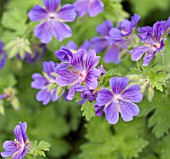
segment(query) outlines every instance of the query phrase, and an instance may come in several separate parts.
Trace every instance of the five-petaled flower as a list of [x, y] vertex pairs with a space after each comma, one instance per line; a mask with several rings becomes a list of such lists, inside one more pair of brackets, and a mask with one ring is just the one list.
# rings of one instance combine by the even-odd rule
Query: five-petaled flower
[[41, 89], [40, 90], [36, 96], [37, 101], [43, 101], [41, 102], [45, 105], [49, 103], [52, 98], [52, 100], [53, 102], [57, 100], [63, 92], [58, 96], [57, 97], [57, 92], [59, 87], [58, 86], [56, 83], [56, 75], [55, 71], [57, 64], [51, 61], [47, 62], [44, 62], [43, 64], [44, 76], [38, 73], [34, 73], [32, 76], [33, 80], [34, 80], [31, 84], [32, 88], [39, 89]]
[[3, 68], [5, 65], [7, 58], [7, 56], [4, 50], [3, 49], [3, 44], [0, 40], [0, 68]]
[[146, 45], [142, 46], [139, 46], [130, 51], [132, 55], [131, 58], [133, 61], [137, 61], [142, 58], [143, 54], [144, 55], [143, 66], [147, 66], [153, 58], [157, 52], [160, 52], [163, 48], [165, 44], [165, 42], [164, 44], [166, 34], [170, 33], [169, 31], [170, 29], [170, 18], [166, 21], [159, 21], [154, 24], [153, 27], [146, 26], [138, 29], [139, 33], [139, 35], [138, 35], [141, 41], [142, 42]]
[[104, 109], [106, 117], [106, 118], [110, 124], [115, 124], [118, 122], [119, 118], [119, 111], [124, 121], [129, 121], [133, 119], [133, 116], [137, 116], [139, 112], [139, 109], [137, 105], [132, 102], [141, 102], [143, 96], [140, 91], [140, 86], [138, 85], [132, 85], [128, 87], [128, 82], [129, 82], [128, 78], [124, 77], [118, 77], [116, 76], [112, 78], [111, 77], [110, 82], [111, 90], [107, 89], [109, 88], [104, 88], [100, 91], [98, 91], [98, 95], [97, 95], [95, 107], [96, 111], [96, 115], [98, 116], [102, 115], [103, 108]]
[[28, 15], [31, 21], [37, 22], [38, 21], [43, 21], [35, 28], [34, 32], [35, 36], [40, 39], [42, 43], [48, 43], [51, 41], [52, 37], [53, 36], [59, 40], [60, 41], [71, 36], [72, 34], [72, 32], [69, 26], [63, 23], [64, 22], [72, 22], [75, 20], [76, 16], [76, 14], [74, 6], [70, 4], [67, 4], [59, 8], [60, 2], [60, 0], [43, 0], [43, 2], [46, 8], [45, 9], [43, 8], [39, 5], [35, 5], [33, 9], [28, 13]]
[[77, 0], [74, 4], [75, 7], [77, 12], [78, 12], [78, 16], [82, 17], [83, 16], [87, 13], [88, 13], [90, 17], [93, 17], [97, 15], [102, 12], [103, 12], [104, 8], [104, 5], [102, 1], [100, 0]]
[[3, 147], [5, 150], [5, 152], [1, 152], [1, 156], [6, 158], [7, 157], [12, 157], [12, 159], [22, 159], [26, 154], [26, 150], [27, 152], [26, 148], [29, 142], [28, 139], [26, 132], [27, 127], [27, 123], [26, 122], [22, 123], [20, 121], [19, 125], [16, 126], [14, 130], [15, 140], [13, 141], [5, 141], [3, 145]]
[[69, 89], [69, 94], [67, 95], [67, 99], [72, 100], [74, 96], [75, 92], [79, 91], [82, 92], [86, 90], [92, 90], [98, 87], [98, 83], [97, 79], [100, 77], [100, 73], [102, 73], [96, 68], [95, 67], [99, 62], [99, 58], [96, 54], [95, 50], [89, 50], [88, 54], [85, 49], [80, 49], [74, 54], [73, 54], [71, 59], [70, 60], [70, 66], [66, 69], [61, 70], [57, 70], [56, 72], [58, 75], [56, 80], [58, 85], [63, 86], [71, 86], [70, 91]]

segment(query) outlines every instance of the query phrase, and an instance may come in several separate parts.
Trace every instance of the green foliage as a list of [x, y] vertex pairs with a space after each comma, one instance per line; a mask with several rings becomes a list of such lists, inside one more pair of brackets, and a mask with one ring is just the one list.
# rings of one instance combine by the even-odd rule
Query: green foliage
[[8, 74], [8, 75], [2, 77], [1, 75], [0, 80], [0, 87], [1, 91], [6, 88], [8, 87], [12, 87], [15, 86], [16, 82], [17, 82], [13, 75], [12, 74]]
[[19, 34], [23, 34], [26, 28], [26, 23], [25, 25], [27, 18], [27, 11], [21, 8], [12, 8], [11, 10], [4, 12], [3, 16], [2, 17], [2, 22], [1, 22], [3, 26], [4, 27], [8, 29], [16, 31]]
[[167, 76], [165, 72], [156, 73], [152, 70], [151, 70], [148, 75], [152, 86], [154, 89], [154, 87], [158, 90], [162, 92], [163, 92], [163, 86], [165, 83], [165, 79], [166, 81]]
[[121, 3], [122, 0], [103, 0], [103, 2], [105, 6], [105, 12], [101, 13], [106, 18], [104, 19], [108, 19], [114, 22], [118, 22], [128, 17], [128, 13], [123, 10]]
[[83, 159], [89, 158], [92, 159], [105, 159], [103, 158], [112, 159], [116, 159], [123, 158], [127, 159], [129, 158], [138, 157], [143, 148], [148, 144], [148, 142], [142, 138], [142, 134], [143, 124], [143, 120], [136, 120], [132, 122], [128, 123], [120, 122], [116, 125], [115, 124], [114, 129], [112, 126], [102, 119], [96, 117], [91, 120], [86, 126], [87, 130], [86, 138], [88, 139], [88, 142], [81, 146], [82, 153], [80, 154], [80, 158]]
[[134, 0], [130, 0], [131, 4], [132, 2], [133, 7], [133, 11], [137, 13], [143, 18], [144, 18], [150, 13], [153, 11], [158, 10], [164, 10], [168, 8], [169, 4], [169, 0], [164, 0], [163, 2], [159, 0], [139, 0], [141, 1]]
[[35, 141], [31, 142], [32, 150], [31, 154], [36, 157], [37, 156], [41, 156], [45, 157], [46, 155], [45, 156], [45, 151], [49, 151], [50, 150], [50, 146], [52, 146], [47, 142], [43, 140], [38, 143], [37, 141]]
[[158, 143], [157, 148], [156, 150], [158, 151], [156, 152], [160, 154], [160, 159], [166, 159], [170, 158], [170, 136], [167, 136], [165, 137]]
[[167, 71], [165, 70], [165, 66], [157, 64], [156, 66], [155, 61], [151, 62], [148, 67], [142, 66], [141, 65], [141, 61], [137, 63], [137, 68], [131, 68], [131, 71], [128, 76], [133, 83], [136, 83], [140, 85], [141, 87], [141, 92], [143, 92], [147, 97], [150, 102], [151, 102], [153, 97], [154, 97], [154, 89], [152, 88], [155, 88], [160, 91], [163, 92], [164, 89], [163, 89], [168, 79]]
[[152, 131], [156, 136], [158, 138], [162, 137], [164, 134], [168, 134], [169, 132], [170, 125], [169, 120], [170, 108], [169, 110], [170, 97], [157, 91], [156, 91], [153, 99], [151, 103], [147, 102], [149, 101], [143, 100], [141, 104], [140, 102], [141, 110], [141, 116], [145, 116], [151, 112], [151, 111], [155, 109], [154, 113], [152, 115], [149, 119], [149, 121], [148, 126], [152, 128], [153, 128]]
[[18, 56], [16, 55], [20, 55], [20, 58], [23, 59], [24, 59], [26, 53], [27, 53], [31, 54], [32, 52], [31, 48], [30, 47], [30, 41], [29, 43], [28, 39], [20, 38], [17, 37], [17, 38], [11, 41], [7, 44], [5, 48], [9, 51], [9, 58], [12, 58]]
[[88, 121], [93, 117], [95, 116], [94, 106], [94, 102], [92, 102], [92, 103], [87, 100], [86, 101], [81, 107], [81, 111], [83, 112], [82, 115], [85, 116], [85, 117], [87, 120]]

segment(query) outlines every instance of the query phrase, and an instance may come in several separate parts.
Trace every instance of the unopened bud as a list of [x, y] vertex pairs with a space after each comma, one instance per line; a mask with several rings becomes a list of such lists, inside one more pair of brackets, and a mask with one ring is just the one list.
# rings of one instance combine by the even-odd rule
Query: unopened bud
[[152, 86], [149, 86], [148, 90], [147, 88], [147, 97], [149, 101], [149, 102], [153, 102], [152, 101], [154, 94], [154, 90]]
[[141, 79], [142, 78], [138, 75], [128, 75], [128, 79], [129, 77], [130, 81], [135, 82], [139, 82]]

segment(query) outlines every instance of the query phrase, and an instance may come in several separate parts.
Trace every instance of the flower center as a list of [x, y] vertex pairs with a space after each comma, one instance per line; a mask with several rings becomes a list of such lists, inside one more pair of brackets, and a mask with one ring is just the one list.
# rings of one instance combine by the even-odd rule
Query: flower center
[[82, 73], [81, 71], [78, 75], [84, 80], [86, 76], [86, 72], [84, 70]]
[[114, 95], [114, 99], [117, 103], [118, 101], [119, 100], [121, 99], [121, 95], [119, 93], [118, 95]]
[[156, 43], [152, 45], [155, 46], [153, 47], [157, 49], [160, 48], [160, 45]]
[[53, 20], [56, 19], [56, 14], [54, 13], [50, 13], [49, 16], [49, 20]]

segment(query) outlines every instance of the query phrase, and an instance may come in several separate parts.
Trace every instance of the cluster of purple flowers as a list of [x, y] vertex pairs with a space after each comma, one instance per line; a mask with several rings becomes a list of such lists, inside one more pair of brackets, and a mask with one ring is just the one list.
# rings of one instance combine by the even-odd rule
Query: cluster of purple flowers
[[[88, 49], [92, 48], [93, 49], [98, 53], [100, 53], [104, 50], [107, 49], [106, 54], [104, 57], [104, 61], [107, 63], [114, 62], [112, 63], [119, 64], [121, 60], [121, 50], [123, 50], [123, 51], [128, 49], [128, 44], [130, 44], [132, 42], [133, 38], [133, 30], [136, 26], [138, 22], [140, 19], [139, 15], [135, 14], [131, 17], [131, 21], [130, 21], [126, 19], [122, 21], [119, 23], [118, 24], [116, 28], [114, 28], [112, 22], [109, 20], [104, 21], [102, 24], [98, 25], [97, 30], [96, 28], [97, 32], [102, 36], [97, 36], [91, 39], [91, 41], [87, 41], [87, 39], [82, 46], [80, 48]], [[71, 40], [65, 47], [66, 49], [71, 50], [77, 50], [77, 46]]]
[[[87, 99], [91, 102], [96, 101], [94, 106], [97, 116], [101, 116], [105, 111], [106, 118], [110, 124], [115, 124], [118, 122], [120, 113], [124, 121], [128, 121], [132, 120], [134, 116], [137, 116], [139, 112], [139, 107], [133, 102], [141, 102], [143, 95], [141, 94], [139, 85], [132, 85], [128, 87], [129, 79], [125, 77], [111, 77], [110, 82], [111, 90], [107, 88], [102, 88], [98, 89], [98, 80], [102, 75], [106, 73], [102, 65], [97, 67], [100, 57], [95, 55], [106, 49], [106, 53], [103, 60], [107, 63], [112, 62], [116, 64], [119, 64], [121, 60], [121, 55], [123, 51], [128, 52], [132, 41], [134, 40], [134, 30], [140, 19], [139, 14], [134, 14], [131, 18], [131, 20], [126, 19], [118, 23], [118, 24], [115, 28], [110, 20], [105, 21], [97, 27], [97, 31], [100, 36], [96, 36], [89, 41], [87, 40], [78, 48], [76, 44], [72, 41], [55, 52], [56, 57], [61, 61], [60, 63], [48, 62], [43, 62], [44, 71], [43, 76], [36, 73], [31, 77], [33, 78], [32, 87], [36, 89], [40, 89], [36, 97], [37, 100], [42, 102], [44, 105], [49, 103], [52, 98], [53, 103], [65, 92], [67, 100], [72, 100], [76, 92], [81, 92], [81, 96], [82, 100], [78, 104], [83, 104]], [[42, 21], [35, 29], [34, 34], [44, 43], [49, 43], [53, 36], [60, 41], [72, 35], [72, 31], [68, 25], [64, 24], [64, 22], [72, 22], [76, 19], [76, 11], [80, 17], [85, 15], [87, 13], [92, 17], [103, 11], [104, 6], [101, 0], [77, 0], [73, 5], [67, 4], [59, 8], [60, 0], [43, 0], [45, 7], [45, 9], [38, 5], [35, 6], [28, 14], [31, 21]], [[138, 28], [140, 41], [146, 45], [144, 46], [139, 46], [130, 51], [131, 57], [133, 61], [137, 61], [145, 54], [143, 65], [147, 66], [157, 52], [161, 51], [164, 45], [165, 37], [170, 31], [170, 18], [166, 21], [156, 22], [153, 27], [148, 27]]]
[[79, 16], [83, 16], [87, 11], [89, 14], [89, 16], [94, 16], [103, 11], [104, 7], [103, 3], [99, 0], [77, 0], [74, 5], [68, 4], [65, 5], [60, 8], [59, 6], [60, 4], [60, 0], [43, 0], [43, 2], [45, 6], [45, 8], [44, 8], [39, 5], [35, 5], [32, 10], [28, 13], [30, 20], [34, 22], [41, 21], [41, 23], [36, 27], [34, 31], [34, 35], [41, 40], [42, 43], [49, 43], [52, 39], [53, 36], [60, 41], [73, 35], [70, 27], [63, 22], [73, 22], [76, 17], [76, 13], [77, 11]]
[[126, 50], [127, 50], [128, 46], [127, 46], [133, 39], [132, 33], [133, 29], [134, 28], [135, 28], [137, 24], [140, 19], [139, 15], [135, 14], [131, 17], [131, 21], [130, 21], [126, 19], [118, 23], [117, 27], [115, 29], [113, 26], [112, 22], [109, 20], [104, 21], [104, 22], [97, 27], [97, 31], [101, 36], [94, 37], [91, 41], [91, 42], [92, 47], [97, 51], [95, 52], [100, 53], [105, 49], [107, 49], [106, 54], [104, 57], [104, 61], [107, 63], [108, 63], [112, 62], [116, 64], [120, 63], [120, 61], [121, 49]]
[[[95, 50], [89, 50], [88, 52], [84, 49], [80, 49], [76, 50], [77, 46], [72, 42], [69, 42], [70, 45], [59, 50], [54, 53], [61, 61], [61, 63], [55, 64], [52, 62], [44, 62], [44, 76], [37, 74], [33, 74], [33, 78], [32, 87], [36, 89], [41, 89], [36, 98], [39, 101], [43, 101], [43, 105], [48, 103], [52, 97], [52, 101], [57, 101], [58, 97], [56, 99], [56, 94], [58, 86], [65, 88], [66, 87], [70, 89], [66, 97], [69, 101], [73, 99], [76, 92], [81, 92], [81, 96], [82, 100], [78, 104], [83, 104], [87, 99], [91, 102], [96, 101], [95, 108], [97, 116], [101, 116], [104, 109], [106, 117], [109, 123], [114, 124], [118, 122], [119, 112], [121, 113], [122, 117], [125, 121], [129, 121], [133, 119], [133, 115], [134, 116], [138, 115], [140, 109], [132, 102], [141, 102], [143, 96], [140, 92], [140, 85], [134, 85], [127, 87], [129, 81], [128, 78], [122, 77], [123, 78], [114, 77], [110, 79], [110, 83], [112, 90], [111, 92], [108, 88], [98, 89], [98, 80], [100, 76], [106, 73], [102, 65], [96, 68], [99, 62], [99, 58], [96, 54]], [[66, 49], [69, 47], [70, 49], [72, 45], [72, 50]]]
[[28, 144], [29, 146], [29, 141], [26, 133], [27, 125], [27, 123], [26, 122], [22, 123], [20, 121], [19, 125], [17, 125], [14, 129], [15, 140], [13, 141], [5, 141], [3, 145], [3, 147], [5, 150], [5, 152], [1, 152], [1, 156], [6, 158], [7, 157], [12, 157], [12, 159], [22, 159], [26, 154]]
[[143, 66], [147, 66], [153, 58], [154, 57], [156, 53], [160, 52], [163, 48], [165, 44], [164, 42], [166, 38], [165, 39], [166, 35], [170, 33], [170, 18], [166, 21], [159, 21], [154, 24], [153, 27], [147, 26], [140, 28], [138, 28], [140, 41], [144, 43], [146, 45], [142, 46], [139, 46], [135, 48], [131, 51], [132, 57], [131, 57], [133, 61], [137, 61], [142, 58], [143, 54], [144, 55]]
[[7, 56], [4, 50], [3, 49], [3, 44], [0, 40], [0, 68], [4, 68], [7, 58]]
[[[51, 61], [49, 62], [45, 62], [43, 63], [44, 71], [43, 76], [37, 73], [33, 74], [32, 77], [34, 81], [31, 84], [32, 87], [36, 89], [40, 89], [39, 93], [37, 94], [36, 99], [43, 102], [43, 104], [48, 104], [51, 98], [53, 102], [56, 101], [59, 97], [58, 95], [57, 97], [58, 88], [59, 86], [65, 88], [63, 87], [70, 86], [68, 94], [66, 98], [69, 100], [73, 99], [75, 93], [78, 92], [91, 91], [97, 88], [98, 84], [98, 79], [103, 72], [103, 69], [99, 68], [94, 68], [98, 65], [99, 61], [99, 58], [94, 50], [90, 50], [87, 53], [85, 49], [81, 49], [77, 50], [74, 54], [70, 51], [66, 49], [62, 49], [55, 52], [56, 56], [61, 60], [61, 63], [57, 64]], [[61, 94], [64, 93], [64, 88], [63, 91]]]

